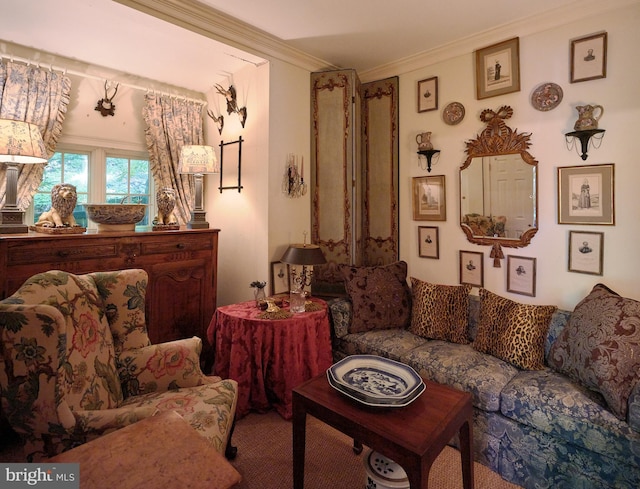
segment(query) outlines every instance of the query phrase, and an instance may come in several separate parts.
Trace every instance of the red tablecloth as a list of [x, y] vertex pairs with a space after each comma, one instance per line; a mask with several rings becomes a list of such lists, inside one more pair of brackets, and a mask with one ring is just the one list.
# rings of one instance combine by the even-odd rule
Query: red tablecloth
[[322, 306], [322, 310], [295, 314], [291, 318], [271, 320], [258, 318], [261, 312], [253, 301], [218, 307], [207, 331], [208, 339], [215, 349], [215, 355], [213, 371], [215, 375], [236, 380], [239, 384], [236, 417], [240, 418], [252, 410], [265, 411], [274, 406], [283, 418], [290, 419], [292, 415], [292, 389], [302, 382], [323, 372], [332, 365], [331, 342], [327, 306], [324, 301], [313, 298], [314, 302]]

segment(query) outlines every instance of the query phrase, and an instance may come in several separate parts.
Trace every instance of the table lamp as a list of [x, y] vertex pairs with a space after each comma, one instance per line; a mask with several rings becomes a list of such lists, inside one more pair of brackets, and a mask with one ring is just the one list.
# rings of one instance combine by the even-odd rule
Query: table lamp
[[209, 224], [206, 220], [206, 212], [203, 205], [203, 174], [208, 173], [219, 173], [220, 171], [213, 146], [199, 145], [186, 145], [181, 148], [178, 169], [179, 173], [188, 174], [193, 174], [195, 179], [195, 202], [194, 209], [191, 214], [191, 221], [186, 225], [191, 229], [205, 229], [209, 228]]
[[17, 207], [17, 199], [19, 168], [18, 164], [34, 164], [47, 162], [47, 152], [40, 131], [36, 125], [21, 121], [0, 119], [0, 162], [6, 163], [6, 197], [4, 206], [0, 212], [0, 233], [28, 233], [28, 226], [23, 223], [24, 212]]
[[296, 266], [302, 266], [302, 271], [298, 274], [296, 269], [292, 267], [291, 271], [292, 289], [290, 293], [290, 308], [291, 312], [304, 312], [305, 308], [305, 300], [306, 294], [304, 290], [306, 286], [310, 286], [313, 272], [308, 266], [325, 264], [326, 260], [323, 253], [318, 245], [302, 243], [304, 244], [291, 244], [281, 259], [281, 262]]

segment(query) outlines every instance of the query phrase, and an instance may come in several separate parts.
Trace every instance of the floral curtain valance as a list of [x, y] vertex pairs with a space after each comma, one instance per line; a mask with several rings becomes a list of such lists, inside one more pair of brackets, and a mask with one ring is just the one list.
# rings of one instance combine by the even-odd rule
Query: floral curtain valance
[[[53, 155], [61, 132], [69, 101], [71, 82], [69, 77], [61, 73], [31, 65], [0, 60], [0, 118], [30, 122], [38, 126], [42, 134], [49, 159]], [[31, 199], [41, 182], [45, 164], [22, 165], [18, 181], [17, 205], [21, 209], [25, 209], [30, 205]], [[6, 187], [5, 166], [0, 164], [0, 205], [4, 205]]]
[[176, 191], [176, 207], [174, 211], [181, 226], [189, 222], [194, 199], [194, 179], [192, 175], [185, 175], [178, 173], [179, 154], [182, 146], [194, 144], [199, 145], [204, 143], [202, 112], [204, 102], [186, 100], [164, 95], [150, 93], [145, 96], [145, 105], [143, 109], [143, 117], [146, 125], [145, 133], [151, 168], [156, 188], [170, 187]]

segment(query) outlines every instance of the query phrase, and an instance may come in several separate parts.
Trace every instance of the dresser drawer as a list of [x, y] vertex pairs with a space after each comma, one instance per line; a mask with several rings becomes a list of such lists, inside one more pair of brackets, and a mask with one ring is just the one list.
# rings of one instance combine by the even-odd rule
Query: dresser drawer
[[141, 255], [163, 254], [190, 251], [211, 250], [214, 248], [213, 238], [209, 236], [187, 236], [183, 234], [181, 235], [176, 235], [175, 239], [166, 239], [156, 240], [154, 239], [142, 240], [141, 245]]
[[64, 243], [53, 243], [49, 246], [42, 246], [42, 244], [22, 243], [18, 246], [9, 246], [7, 252], [7, 261], [9, 266], [36, 263], [50, 263], [74, 261], [92, 259], [101, 259], [115, 257], [118, 255], [118, 247], [116, 242], [109, 243], [102, 240], [100, 243], [84, 244], [71, 243], [67, 246], [60, 246]]

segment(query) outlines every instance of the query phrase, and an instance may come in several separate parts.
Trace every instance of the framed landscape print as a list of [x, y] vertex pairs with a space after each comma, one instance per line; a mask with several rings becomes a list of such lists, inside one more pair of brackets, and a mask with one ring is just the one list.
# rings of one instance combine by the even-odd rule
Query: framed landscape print
[[446, 221], [446, 215], [445, 175], [433, 176], [413, 177], [412, 182], [413, 220], [436, 221]]
[[571, 41], [570, 52], [571, 56], [570, 75], [570, 82], [573, 83], [597, 79], [606, 77], [607, 51], [607, 33], [605, 32], [576, 39]]
[[290, 280], [289, 265], [278, 261], [279, 262], [271, 262], [271, 295], [274, 295], [289, 292], [290, 288]]
[[507, 291], [510, 292], [530, 296], [535, 296], [536, 292], [536, 258], [513, 256], [509, 255], [507, 258]]
[[417, 104], [418, 112], [424, 112], [438, 109], [438, 77], [432, 77], [418, 82]]
[[460, 250], [459, 254], [460, 270], [460, 284], [468, 284], [477, 287], [483, 287], [484, 273], [483, 259], [485, 255], [481, 252], [476, 252]]
[[520, 87], [519, 52], [519, 38], [517, 37], [475, 51], [476, 75], [476, 94], [478, 100], [519, 91]]
[[418, 226], [418, 246], [419, 256], [422, 257], [439, 259], [439, 228], [436, 226]]
[[597, 275], [603, 275], [603, 247], [604, 233], [600, 232], [569, 231], [569, 248], [568, 271]]
[[558, 224], [580, 224], [615, 225], [614, 204], [614, 164], [603, 164], [601, 165], [590, 165], [563, 167], [558, 167]]

